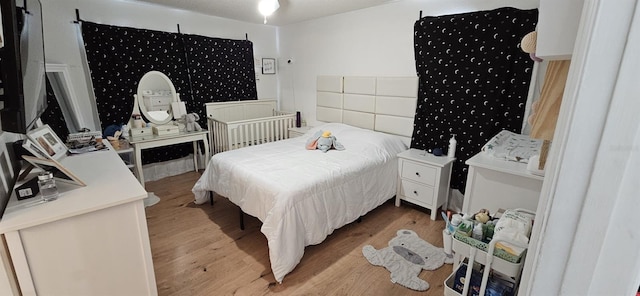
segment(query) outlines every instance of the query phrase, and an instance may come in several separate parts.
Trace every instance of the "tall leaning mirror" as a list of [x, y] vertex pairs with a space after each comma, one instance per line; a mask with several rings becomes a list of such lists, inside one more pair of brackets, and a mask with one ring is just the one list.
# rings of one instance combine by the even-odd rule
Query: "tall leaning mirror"
[[73, 132], [80, 130], [84, 125], [84, 120], [83, 115], [79, 106], [77, 97], [75, 93], [68, 65], [64, 64], [58, 64], [46, 63], [46, 74], [59, 105], [64, 118], [68, 131]]

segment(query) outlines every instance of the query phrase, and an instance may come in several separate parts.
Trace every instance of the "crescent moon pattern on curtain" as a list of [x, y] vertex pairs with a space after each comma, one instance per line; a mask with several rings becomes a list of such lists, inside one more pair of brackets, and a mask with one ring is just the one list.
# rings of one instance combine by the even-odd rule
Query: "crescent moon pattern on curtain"
[[[103, 130], [110, 125], [121, 125], [127, 123], [132, 112], [134, 101], [133, 96], [137, 91], [138, 82], [145, 73], [152, 70], [160, 71], [169, 77], [187, 108], [187, 113], [195, 112], [200, 116], [200, 126], [206, 126], [205, 103], [215, 101], [214, 97], [224, 102], [234, 98], [257, 99], [252, 45], [251, 41], [213, 38], [209, 37], [99, 24], [82, 21], [82, 32], [95, 95], [100, 123]], [[165, 161], [184, 157], [193, 152], [192, 144], [187, 143], [143, 150], [143, 164]], [[217, 67], [209, 61], [225, 59], [225, 66], [221, 68], [207, 69], [207, 67]], [[192, 40], [198, 40], [203, 46], [195, 44]], [[218, 75], [209, 75], [215, 71]]]
[[463, 163], [477, 153], [488, 140], [503, 129], [518, 133], [521, 129], [533, 65], [533, 61], [519, 47], [522, 36], [536, 29], [538, 9], [522, 10], [511, 8], [500, 9], [434, 17], [424, 17], [415, 22], [414, 48], [419, 85], [417, 105], [411, 147], [425, 150], [435, 148], [447, 149], [449, 138], [455, 133], [458, 144], [451, 179], [451, 186], [464, 192], [468, 167]]

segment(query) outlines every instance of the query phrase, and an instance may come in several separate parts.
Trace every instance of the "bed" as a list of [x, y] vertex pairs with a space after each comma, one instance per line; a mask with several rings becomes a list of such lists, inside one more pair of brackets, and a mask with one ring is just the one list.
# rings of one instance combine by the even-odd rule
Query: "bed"
[[276, 110], [277, 102], [274, 100], [250, 100], [246, 101], [241, 101], [206, 103], [205, 105], [209, 134], [212, 144], [212, 154], [244, 147], [254, 145], [276, 141], [288, 138], [288, 129], [294, 126], [295, 117], [295, 113]]
[[[239, 206], [242, 211], [258, 218], [263, 224], [260, 231], [267, 237], [271, 267], [275, 278], [280, 284], [287, 273], [292, 271], [302, 258], [305, 246], [319, 244], [336, 229], [354, 221], [391, 198], [395, 195], [397, 183], [397, 154], [407, 149], [411, 135], [417, 88], [417, 78], [393, 78], [321, 76], [318, 80], [317, 119], [327, 123], [312, 128], [304, 136], [219, 153], [214, 155], [202, 176], [193, 187], [196, 203], [207, 203], [209, 191], [213, 191]], [[342, 151], [330, 150], [325, 153], [318, 150], [306, 150], [306, 140], [319, 130], [330, 131], [346, 149]]]

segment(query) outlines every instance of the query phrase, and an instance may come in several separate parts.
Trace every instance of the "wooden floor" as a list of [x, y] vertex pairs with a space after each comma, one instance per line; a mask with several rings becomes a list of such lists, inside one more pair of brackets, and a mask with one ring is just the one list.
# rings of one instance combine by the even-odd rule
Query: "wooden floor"
[[361, 223], [353, 223], [336, 230], [321, 244], [307, 247], [301, 261], [294, 270], [285, 277], [282, 284], [277, 284], [270, 269], [266, 239], [260, 231], [260, 220], [246, 215], [244, 232], [239, 227], [239, 209], [225, 198], [217, 198], [214, 206], [194, 204], [191, 189], [201, 174], [194, 172], [146, 183], [146, 189], [162, 198], [159, 203], [146, 209], [147, 218], [157, 286], [159, 295], [443, 295], [443, 282], [452, 271], [452, 266], [447, 264], [434, 271], [423, 271], [419, 276], [430, 284], [430, 289], [425, 292], [417, 292], [392, 283], [388, 271], [382, 267], [372, 266], [363, 256], [361, 250], [364, 245], [371, 244], [377, 249], [383, 248], [399, 229], [411, 229], [418, 233], [420, 237], [438, 247], [442, 247], [442, 230], [444, 226], [442, 219], [431, 221], [427, 211], [405, 206], [395, 207], [392, 202], [388, 202], [364, 216]]

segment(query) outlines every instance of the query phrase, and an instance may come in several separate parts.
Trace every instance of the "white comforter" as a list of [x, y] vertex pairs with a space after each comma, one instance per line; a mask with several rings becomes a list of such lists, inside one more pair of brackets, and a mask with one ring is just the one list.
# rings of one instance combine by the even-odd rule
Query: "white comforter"
[[[207, 202], [207, 191], [213, 191], [228, 198], [246, 213], [255, 216], [263, 222], [261, 232], [267, 237], [272, 271], [277, 281], [281, 283], [285, 275], [292, 271], [302, 258], [305, 246], [320, 243], [336, 229], [357, 219], [395, 195], [397, 179], [397, 153], [408, 149], [399, 137], [334, 123], [329, 123], [311, 130], [304, 136], [225, 152], [214, 155], [204, 173], [192, 189], [197, 203]], [[319, 129], [330, 131], [346, 149], [342, 151], [329, 150], [326, 154], [319, 150], [305, 150], [306, 139]]]

